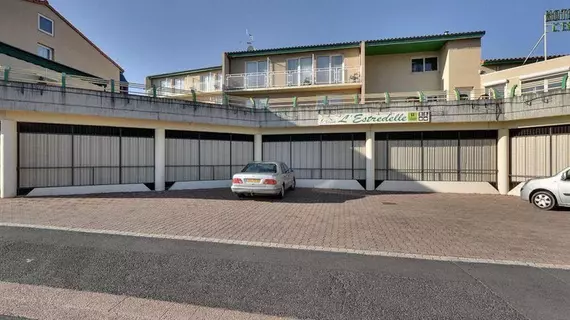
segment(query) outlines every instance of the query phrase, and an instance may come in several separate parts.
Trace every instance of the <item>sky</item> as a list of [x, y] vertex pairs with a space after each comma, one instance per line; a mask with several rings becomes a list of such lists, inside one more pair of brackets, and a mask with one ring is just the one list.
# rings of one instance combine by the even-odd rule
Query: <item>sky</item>
[[[526, 57], [543, 33], [543, 14], [548, 9], [564, 9], [570, 7], [569, 2], [561, 0], [522, 1], [488, 0], [471, 1], [461, 0], [405, 1], [375, 0], [159, 0], [49, 0], [50, 4], [54, 7], [124, 69], [128, 81], [142, 83], [147, 75], [220, 65], [223, 52], [245, 50], [247, 46], [246, 28], [254, 36], [254, 45], [257, 49], [425, 35], [449, 32], [486, 31], [482, 45], [482, 58]], [[570, 54], [570, 32], [548, 33], [548, 54]], [[542, 43], [532, 55], [543, 55]]]

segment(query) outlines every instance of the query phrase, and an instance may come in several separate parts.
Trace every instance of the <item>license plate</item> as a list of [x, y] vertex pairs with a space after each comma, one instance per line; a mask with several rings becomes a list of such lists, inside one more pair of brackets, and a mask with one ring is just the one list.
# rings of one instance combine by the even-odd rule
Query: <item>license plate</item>
[[249, 183], [260, 183], [261, 180], [259, 179], [246, 179], [246, 182]]

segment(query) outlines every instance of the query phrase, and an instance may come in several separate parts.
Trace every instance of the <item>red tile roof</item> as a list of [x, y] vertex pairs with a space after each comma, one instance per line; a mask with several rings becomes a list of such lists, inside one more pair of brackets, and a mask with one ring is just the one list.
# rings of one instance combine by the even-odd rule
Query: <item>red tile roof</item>
[[122, 72], [124, 72], [124, 69], [106, 54], [91, 41], [62, 15], [53, 7], [50, 5], [48, 0], [23, 0], [25, 1], [36, 4], [43, 5], [47, 7], [51, 10], [61, 19], [83, 38], [107, 59], [117, 67]]

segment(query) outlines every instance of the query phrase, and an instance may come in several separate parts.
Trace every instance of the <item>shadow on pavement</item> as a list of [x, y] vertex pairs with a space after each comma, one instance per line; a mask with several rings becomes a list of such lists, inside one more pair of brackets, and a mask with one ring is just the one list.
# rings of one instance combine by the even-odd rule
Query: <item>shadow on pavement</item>
[[77, 195], [50, 197], [37, 197], [40, 198], [72, 198], [99, 199], [103, 198], [108, 199], [126, 198], [131, 199], [150, 199], [154, 198], [159, 199], [196, 199], [219, 200], [231, 200], [239, 202], [257, 201], [264, 202], [303, 203], [343, 203], [352, 200], [357, 200], [376, 193], [371, 193], [363, 191], [338, 190], [322, 189], [309, 189], [297, 188], [296, 190], [287, 192], [284, 199], [280, 199], [270, 196], [257, 196], [240, 199], [229, 190], [225, 189], [176, 190], [176, 191], [151, 192], [108, 193], [100, 194]]

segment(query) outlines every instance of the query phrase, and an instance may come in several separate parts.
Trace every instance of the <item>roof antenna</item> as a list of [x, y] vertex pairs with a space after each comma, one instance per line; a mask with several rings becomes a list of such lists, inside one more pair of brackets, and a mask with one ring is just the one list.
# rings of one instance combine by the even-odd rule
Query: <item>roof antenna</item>
[[253, 39], [253, 35], [249, 33], [248, 29], [246, 29], [246, 35], [247, 35], [249, 40], [247, 42], [248, 48], [247, 46], [247, 51], [254, 51], [255, 49], [253, 45], [254, 40]]

